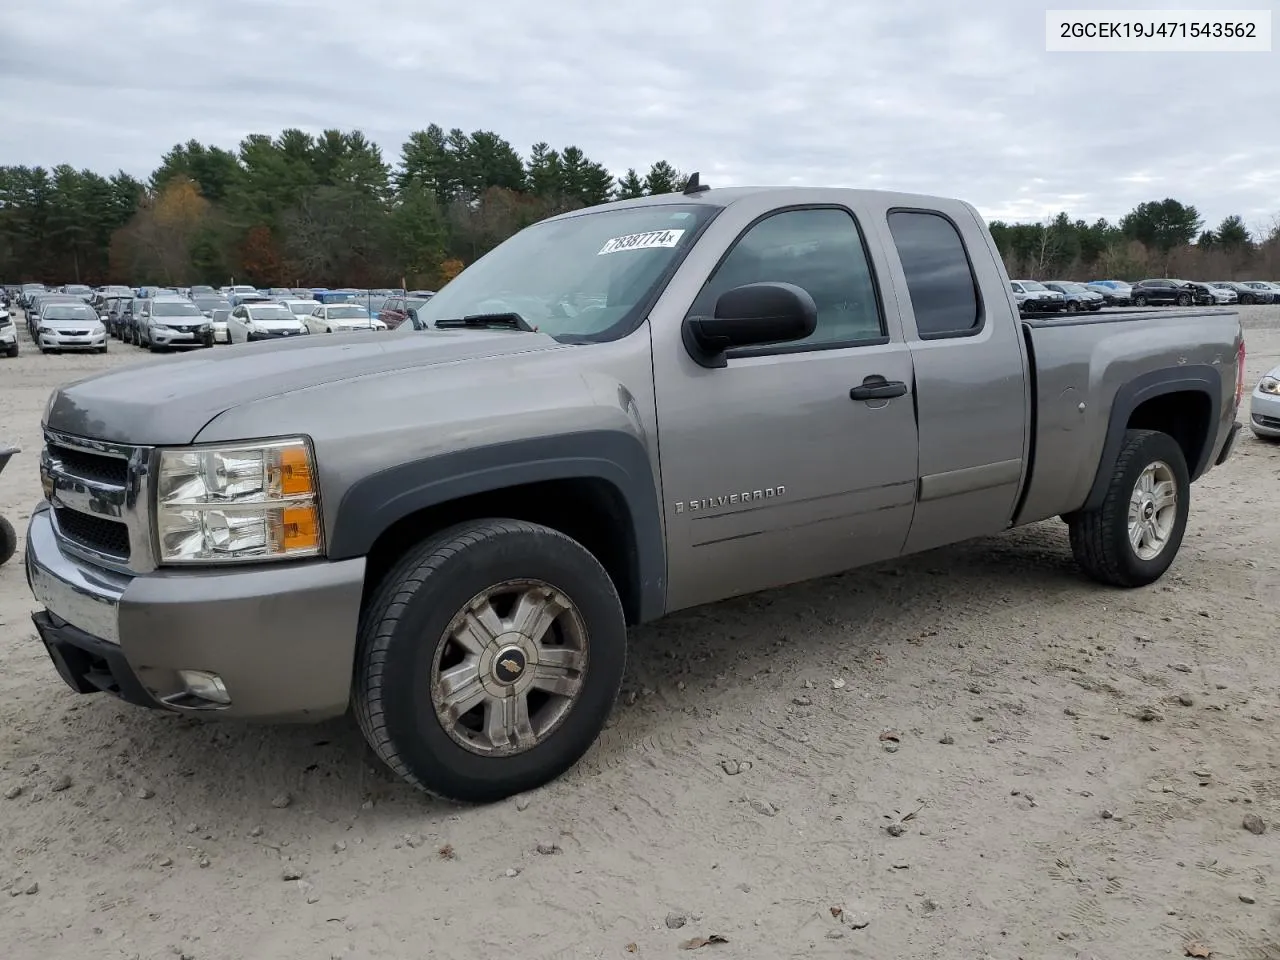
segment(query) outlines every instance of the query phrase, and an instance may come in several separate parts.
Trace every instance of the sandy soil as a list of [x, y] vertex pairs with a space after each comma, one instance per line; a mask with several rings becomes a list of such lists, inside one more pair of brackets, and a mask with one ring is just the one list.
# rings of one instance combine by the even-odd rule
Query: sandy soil
[[[1276, 657], [1280, 521], [1274, 506], [1280, 451], [1245, 434], [1234, 459], [1195, 487], [1190, 531], [1177, 564], [1162, 583], [1134, 593], [1099, 589], [1077, 575], [1059, 522], [789, 589], [687, 612], [635, 633], [632, 673], [607, 735], [573, 774], [534, 794], [479, 810], [430, 803], [377, 768], [351, 723], [271, 729], [200, 723], [70, 693], [53, 672], [27, 618], [33, 607], [19, 562], [0, 570], [0, 952], [8, 960], [187, 958], [674, 957], [690, 938], [724, 937], [698, 952], [725, 958], [815, 957], [1122, 960], [1182, 956], [1196, 942], [1223, 960], [1280, 959], [1280, 824], [1258, 835], [1242, 827], [1246, 815], [1280, 819], [1280, 662]], [[68, 379], [139, 359], [136, 349], [115, 345], [110, 356], [0, 359], [0, 430], [26, 447], [0, 478], [0, 507], [20, 527], [37, 497], [38, 420], [51, 387]], [[1280, 359], [1280, 308], [1246, 308], [1250, 382]]]

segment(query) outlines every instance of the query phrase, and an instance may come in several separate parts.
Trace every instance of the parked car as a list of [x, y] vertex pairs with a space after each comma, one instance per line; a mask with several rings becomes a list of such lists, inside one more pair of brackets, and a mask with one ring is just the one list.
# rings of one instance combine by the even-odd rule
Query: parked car
[[91, 302], [95, 292], [92, 287], [82, 284], [68, 284], [63, 286], [61, 292], [65, 294], [77, 297], [86, 303]]
[[216, 307], [210, 313], [211, 325], [215, 344], [221, 343], [230, 344], [229, 318], [233, 308], [229, 305]]
[[191, 299], [204, 316], [212, 318], [213, 312], [224, 308], [229, 310], [232, 306], [228, 299], [220, 294], [213, 293], [211, 294], [193, 294]]
[[311, 333], [338, 333], [362, 330], [387, 330], [387, 326], [380, 319], [372, 317], [366, 308], [357, 304], [322, 304], [317, 306], [313, 312], [304, 319]]
[[1065, 307], [1065, 297], [1060, 292], [1052, 290], [1037, 281], [1027, 280], [1013, 280], [1010, 285], [1021, 312], [1059, 312]]
[[1183, 281], [1165, 278], [1142, 280], [1132, 286], [1132, 299], [1135, 306], [1142, 307], [1150, 305], [1175, 304], [1181, 306], [1191, 306], [1194, 302], [1194, 294]]
[[1244, 281], [1243, 285], [1254, 291], [1254, 297], [1253, 302], [1259, 304], [1268, 304], [1273, 302], [1276, 298], [1276, 292], [1269, 283], [1261, 281]]
[[125, 306], [133, 301], [133, 296], [120, 296], [115, 295], [104, 298], [102, 304], [97, 308], [110, 338], [121, 339], [120, 327]]
[[1228, 305], [1238, 302], [1238, 296], [1233, 290], [1217, 287], [1213, 283], [1194, 281], [1190, 283], [1198, 292], [1197, 302], [1215, 305]]
[[1216, 283], [1210, 280], [1203, 284], [1211, 290], [1213, 294], [1213, 302], [1223, 305], [1228, 305], [1240, 302], [1240, 294], [1231, 289], [1230, 284], [1222, 283]]
[[1280, 366], [1276, 366], [1260, 379], [1251, 396], [1250, 424], [1255, 436], [1265, 440], [1280, 440]]
[[1212, 283], [1215, 287], [1231, 290], [1237, 294], [1239, 305], [1249, 305], [1270, 302], [1262, 298], [1266, 295], [1261, 291], [1256, 290], [1245, 283], [1233, 281], [1221, 281]]
[[8, 309], [0, 309], [0, 353], [10, 358], [18, 357], [19, 353], [19, 343], [16, 326]]
[[316, 308], [321, 305], [319, 301], [313, 299], [301, 298], [291, 298], [278, 301], [291, 310], [293, 314], [301, 319], [305, 322], [306, 318], [312, 314]]
[[1104, 306], [1104, 299], [1102, 295], [1089, 290], [1082, 284], [1065, 281], [1046, 281], [1044, 286], [1063, 295], [1065, 311], [1071, 313], [1083, 311], [1096, 312]]
[[234, 307], [228, 319], [230, 339], [232, 343], [238, 343], [276, 339], [298, 335], [304, 335], [309, 332], [303, 320], [282, 304], [271, 302], [244, 303]]
[[405, 297], [391, 297], [386, 300], [378, 314], [378, 318], [385, 324], [388, 329], [395, 329], [403, 323], [408, 317], [408, 311], [421, 306], [428, 302], [429, 296], [412, 295]]
[[[1189, 517], [1191, 482], [1230, 456], [1240, 427], [1244, 344], [1239, 317], [1228, 311], [1121, 312], [1084, 326], [1017, 314], [994, 243], [973, 206], [960, 201], [864, 190], [796, 188], [697, 189], [687, 191], [574, 211], [525, 228], [476, 261], [418, 310], [444, 336], [320, 338], [225, 354], [215, 377], [185, 359], [132, 374], [108, 373], [59, 387], [47, 405], [42, 471], [50, 499], [32, 512], [26, 543], [37, 630], [67, 685], [197, 717], [326, 719], [352, 710], [373, 750], [391, 770], [416, 787], [460, 801], [491, 801], [546, 784], [576, 763], [603, 728], [623, 679], [629, 627], [677, 611], [1062, 516], [1078, 563], [1093, 580], [1124, 589], [1155, 583], [1175, 561]], [[73, 495], [83, 471], [110, 468], [91, 505]], [[594, 305], [570, 312], [563, 304], [604, 293]]]
[[35, 321], [35, 334], [33, 338], [39, 351], [43, 354], [71, 350], [76, 351], [89, 350], [104, 354], [108, 350], [106, 329], [95, 309], [78, 296], [72, 295], [76, 302], [44, 302]]
[[1091, 282], [1084, 285], [1088, 289], [1102, 296], [1106, 307], [1124, 307], [1132, 304], [1131, 288], [1126, 285], [1118, 285]]
[[170, 294], [141, 300], [141, 313], [135, 318], [135, 326], [138, 336], [138, 345], [146, 348], [153, 353], [161, 350], [198, 347], [204, 348], [213, 347], [212, 322], [191, 299]]

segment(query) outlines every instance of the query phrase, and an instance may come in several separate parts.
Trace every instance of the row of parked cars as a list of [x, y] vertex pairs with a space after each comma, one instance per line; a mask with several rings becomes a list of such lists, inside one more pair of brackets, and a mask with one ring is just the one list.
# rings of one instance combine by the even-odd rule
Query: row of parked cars
[[1068, 312], [1096, 311], [1106, 307], [1175, 305], [1182, 306], [1203, 305], [1266, 304], [1280, 301], [1280, 282], [1250, 281], [1189, 281], [1165, 278], [1143, 279], [1133, 284], [1118, 280], [1096, 280], [1087, 282], [1016, 280], [1011, 281], [1011, 288], [1022, 312]]
[[[75, 350], [107, 351], [110, 338], [154, 351], [273, 339], [298, 335], [394, 329], [409, 320], [417, 328], [416, 309], [434, 295], [432, 291], [375, 291], [271, 288], [265, 291], [243, 284], [216, 289], [209, 285], [178, 288], [107, 286], [97, 289], [73, 284], [51, 290], [39, 283], [4, 288], [4, 302], [16, 301], [25, 310], [30, 336], [42, 353]], [[16, 357], [18, 349], [16, 334], [7, 340], [0, 323], [0, 351]], [[376, 315], [369, 307], [377, 303]]]

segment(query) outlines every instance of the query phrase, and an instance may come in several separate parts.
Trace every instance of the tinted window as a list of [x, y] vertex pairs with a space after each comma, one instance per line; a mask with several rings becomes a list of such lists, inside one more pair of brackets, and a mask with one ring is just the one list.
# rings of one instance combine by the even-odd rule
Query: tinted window
[[774, 214], [754, 225], [741, 237], [717, 269], [693, 306], [693, 314], [711, 315], [718, 297], [734, 287], [757, 282], [786, 282], [807, 290], [819, 309], [815, 333], [796, 344], [835, 344], [878, 338], [884, 335], [873, 279], [856, 222], [847, 211], [835, 209], [809, 209]]
[[42, 319], [53, 320], [98, 320], [98, 316], [91, 306], [83, 305], [79, 306], [71, 304], [55, 304], [47, 307], [42, 314]]
[[961, 334], [978, 330], [981, 319], [977, 287], [961, 237], [950, 221], [940, 215], [929, 213], [898, 211], [889, 214], [888, 222], [904, 272], [919, 335], [925, 337]]
[[200, 311], [194, 303], [181, 301], [156, 301], [151, 311], [155, 316], [168, 317], [200, 316]]

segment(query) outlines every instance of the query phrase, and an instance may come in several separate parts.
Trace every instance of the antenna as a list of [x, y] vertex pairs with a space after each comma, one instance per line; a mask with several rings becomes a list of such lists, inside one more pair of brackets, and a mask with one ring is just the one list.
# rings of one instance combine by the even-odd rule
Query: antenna
[[709, 185], [700, 184], [699, 173], [695, 171], [689, 177], [683, 192], [686, 195], [692, 195], [709, 190]]

